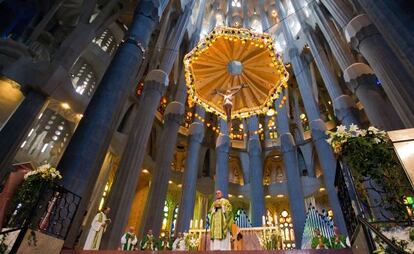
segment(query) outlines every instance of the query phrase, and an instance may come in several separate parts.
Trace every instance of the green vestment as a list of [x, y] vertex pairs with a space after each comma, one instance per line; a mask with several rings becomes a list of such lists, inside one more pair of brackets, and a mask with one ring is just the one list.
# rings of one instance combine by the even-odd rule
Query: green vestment
[[[232, 207], [229, 201], [225, 198], [221, 198], [216, 200], [212, 205], [210, 211], [210, 238], [213, 240], [222, 240], [226, 238], [228, 232], [230, 232], [233, 222]], [[217, 205], [220, 208], [216, 208]]]

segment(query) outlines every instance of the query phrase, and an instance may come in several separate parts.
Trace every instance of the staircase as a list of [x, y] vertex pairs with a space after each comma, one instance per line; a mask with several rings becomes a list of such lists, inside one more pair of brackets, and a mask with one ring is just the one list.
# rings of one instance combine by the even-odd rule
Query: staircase
[[156, 253], [175, 254], [191, 253], [204, 254], [221, 254], [225, 253], [234, 254], [241, 254], [245, 253], [252, 254], [351, 254], [353, 253], [351, 249], [332, 249], [330, 250], [292, 250], [270, 251], [250, 251], [198, 251], [187, 252], [179, 251], [161, 251], [157, 252], [147, 251], [131, 251], [127, 252], [110, 250], [94, 251], [87, 251], [63, 250], [60, 254], [120, 254], [124, 253], [139, 254], [152, 254]]

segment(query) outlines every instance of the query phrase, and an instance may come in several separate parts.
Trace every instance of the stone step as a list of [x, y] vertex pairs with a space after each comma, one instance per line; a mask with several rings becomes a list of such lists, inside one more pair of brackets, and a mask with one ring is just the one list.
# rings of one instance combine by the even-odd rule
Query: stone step
[[186, 252], [180, 251], [131, 251], [127, 252], [112, 250], [89, 251], [79, 250], [62, 250], [61, 254], [123, 254], [121, 253], [142, 254], [166, 253], [173, 254], [195, 253], [200, 254], [241, 254], [245, 253], [250, 254], [352, 254], [352, 249], [339, 249], [335, 250], [333, 249], [331, 250], [290, 250], [270, 251], [260, 250], [254, 251], [256, 250], [244, 251], [184, 251]]

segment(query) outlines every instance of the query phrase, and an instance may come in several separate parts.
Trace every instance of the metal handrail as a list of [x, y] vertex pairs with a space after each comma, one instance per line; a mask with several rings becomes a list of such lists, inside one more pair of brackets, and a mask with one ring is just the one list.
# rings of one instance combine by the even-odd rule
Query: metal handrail
[[0, 232], [0, 235], [4, 235], [9, 233], [12, 232], [17, 231], [23, 229], [23, 227], [17, 227], [19, 228], [14, 228], [6, 230]]
[[398, 246], [397, 246], [389, 239], [384, 235], [376, 228], [372, 225], [365, 219], [361, 216], [357, 216], [358, 221], [364, 226], [375, 233], [376, 235], [377, 236], [390, 247], [398, 254], [404, 254], [409, 253], [405, 251]]

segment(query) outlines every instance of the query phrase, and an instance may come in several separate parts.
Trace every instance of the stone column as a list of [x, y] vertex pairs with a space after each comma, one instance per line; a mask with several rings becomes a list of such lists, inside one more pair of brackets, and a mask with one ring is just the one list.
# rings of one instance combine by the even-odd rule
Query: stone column
[[140, 102], [137, 115], [134, 122], [137, 123], [136, 128], [130, 135], [127, 144], [128, 149], [125, 150], [120, 163], [108, 198], [107, 205], [112, 208], [111, 218], [116, 218], [116, 222], [109, 225], [103, 239], [102, 246], [103, 249], [116, 249], [119, 243], [119, 235], [121, 235], [127, 224], [130, 211], [135, 194], [136, 187], [138, 182], [149, 136], [151, 132], [155, 112], [159, 104], [159, 100], [164, 93], [169, 82], [167, 74], [161, 70], [153, 70], [147, 76], [144, 82], [144, 90]]
[[412, 98], [414, 98], [414, 89], [411, 84], [412, 84], [413, 80], [400, 63], [399, 61], [390, 49], [376, 28], [371, 22], [366, 14], [361, 14], [351, 20], [345, 28], [345, 34], [347, 39], [355, 49], [359, 50], [374, 70], [391, 102], [394, 106], [405, 126], [405, 127], [410, 128], [414, 126], [414, 109], [412, 106]]
[[[154, 172], [147, 202], [145, 217], [144, 233], [151, 229], [152, 229], [155, 236], [159, 236], [164, 212], [163, 210], [168, 190], [168, 185], [171, 169], [171, 164], [176, 148], [176, 144], [178, 132], [181, 123], [184, 116], [185, 109], [184, 105], [187, 97], [187, 92], [185, 82], [184, 70], [182, 70], [174, 102], [169, 103], [164, 114], [164, 125], [161, 139], [162, 145], [157, 155]], [[201, 22], [204, 15], [204, 0], [201, 7], [202, 8], [197, 19], [196, 29], [189, 47], [191, 48], [198, 43], [200, 30], [201, 30]], [[195, 1], [191, 1], [193, 6], [187, 5], [183, 16], [189, 18], [194, 5]], [[160, 65], [164, 67], [172, 66], [172, 62]], [[181, 29], [180, 33], [184, 34], [184, 29]]]
[[[186, 5], [184, 12], [180, 17], [176, 24], [174, 29], [168, 40], [169, 49], [164, 52], [160, 66], [163, 70], [153, 70], [146, 76], [154, 74], [163, 79], [156, 79], [156, 85], [151, 85], [156, 88], [156, 93], [145, 94], [148, 86], [144, 83], [144, 88], [135, 122], [139, 124], [130, 137], [127, 144], [128, 149], [123, 153], [118, 173], [115, 178], [111, 191], [108, 198], [108, 206], [113, 208], [116, 217], [119, 222], [109, 225], [107, 232], [104, 236], [104, 248], [109, 249], [115, 249], [119, 244], [119, 235], [121, 235], [127, 224], [138, 180], [145, 154], [146, 147], [151, 130], [155, 113], [161, 97], [163, 95], [168, 84], [168, 74], [171, 70], [176, 57], [185, 32], [194, 2], [192, 1]], [[165, 120], [167, 125], [174, 131], [175, 136], [172, 138], [167, 135], [173, 135], [166, 129], [162, 135], [162, 141], [169, 143], [164, 146], [160, 146], [165, 150], [156, 156], [165, 159], [161, 156], [172, 156], [165, 161], [157, 159], [157, 168], [153, 177], [152, 186], [162, 176], [162, 172], [168, 174], [173, 154], [168, 152], [175, 146], [176, 140], [176, 133], [178, 132], [179, 122], [177, 118], [184, 113], [184, 107], [183, 103], [170, 103]], [[149, 193], [149, 201], [153, 194]], [[167, 166], [168, 173], [164, 172]], [[162, 177], [161, 182], [166, 181]], [[157, 169], [160, 173], [156, 173]]]
[[152, 229], [155, 236], [159, 236], [163, 218], [163, 212], [171, 169], [171, 164], [175, 150], [178, 130], [183, 118], [185, 109], [183, 103], [174, 101], [169, 103], [164, 113], [164, 126], [160, 141], [161, 141], [157, 155], [153, 174], [146, 206], [144, 232], [146, 232], [150, 229]]
[[[81, 196], [81, 203], [71, 227], [66, 243], [66, 247], [72, 247], [78, 234], [84, 213], [93, 189], [94, 182], [98, 175], [116, 125], [122, 105], [128, 92], [132, 87], [135, 75], [141, 66], [146, 48], [149, 42], [152, 33], [159, 19], [158, 2], [143, 0], [138, 5], [132, 23], [125, 41], [118, 49], [112, 61], [86, 110], [58, 166], [63, 175], [63, 183], [66, 188]], [[154, 83], [160, 87], [165, 87], [165, 82], [168, 81], [167, 74], [161, 71], [154, 71], [146, 80], [150, 83]]]
[[[189, 230], [190, 221], [193, 217], [195, 201], [196, 192], [196, 188], [198, 169], [201, 144], [204, 137], [204, 125], [198, 121], [194, 121], [190, 126], [189, 132], [188, 143], [188, 150], [187, 154], [184, 174], [183, 178], [182, 193], [177, 222], [176, 232], [184, 232]], [[198, 106], [196, 112], [203, 118], [206, 112]]]
[[231, 142], [229, 136], [228, 137], [227, 124], [224, 119], [220, 119], [220, 133], [217, 138], [216, 143], [216, 163], [215, 186], [215, 190], [221, 190], [223, 194], [223, 197], [228, 197], [228, 191], [229, 171], [228, 167], [229, 155], [229, 151], [231, 146]]
[[[343, 234], [347, 234], [346, 226], [336, 191], [334, 184], [336, 167], [336, 161], [330, 145], [326, 141], [326, 127], [324, 122], [320, 118], [319, 110], [311, 89], [310, 78], [306, 76], [309, 72], [305, 71], [307, 67], [300, 56], [299, 52], [294, 43], [293, 37], [286, 22], [282, 22], [282, 28], [289, 47], [289, 55], [293, 69], [303, 100], [304, 105], [310, 124], [313, 142], [315, 146], [323, 173], [329, 201], [334, 214], [334, 221]], [[282, 21], [286, 17], [284, 9], [280, 1], [276, 1], [276, 6]]]
[[414, 95], [414, 90], [411, 85], [413, 81], [409, 74], [399, 60], [388, 46], [383, 38], [379, 33], [366, 14], [354, 15], [351, 4], [346, 0], [323, 0], [323, 2], [334, 18], [344, 30], [347, 41], [357, 50], [362, 54], [372, 68], [382, 84], [384, 90], [402, 121], [405, 127], [413, 127], [414, 123], [414, 109], [411, 105], [411, 99]]
[[232, 18], [233, 20], [232, 13], [232, 1], [228, 1], [227, 4], [226, 22], [227, 26], [230, 26], [231, 28], [232, 24]]
[[377, 80], [372, 69], [367, 65], [365, 63], [357, 62], [353, 56], [349, 47], [343, 37], [336, 28], [331, 20], [327, 18], [325, 14], [316, 2], [312, 6], [317, 22], [329, 45], [340, 67], [343, 72], [343, 76], [345, 81], [361, 102], [363, 104], [365, 113], [372, 124], [384, 130], [390, 130], [403, 128], [403, 125], [394, 108], [388, 100], [380, 87], [376, 84]]
[[267, 31], [270, 27], [267, 14], [264, 7], [265, 6], [265, 2], [264, 0], [260, 0], [260, 4], [259, 2], [260, 8], [260, 14], [262, 21], [262, 28], [263, 32], [269, 32]]
[[310, 25], [306, 22], [306, 18], [304, 12], [298, 11], [302, 9], [298, 1], [292, 1], [294, 8], [298, 14], [298, 18], [301, 24], [303, 32], [309, 45], [316, 64], [318, 68], [330, 97], [333, 103], [335, 114], [339, 121], [348, 126], [352, 124], [360, 125], [357, 115], [357, 111], [355, 103], [350, 96], [344, 94], [340, 86], [337, 78], [328, 60], [328, 58], [320, 42], [316, 36]]
[[409, 73], [414, 74], [414, 30], [412, 25], [414, 22], [414, 17], [412, 14], [414, 6], [413, 6], [412, 1], [407, 1], [401, 0], [397, 1], [381, 0], [358, 0], [359, 3], [380, 32], [389, 45], [402, 63], [406, 66]]
[[[283, 156], [283, 160], [287, 181], [287, 187], [289, 199], [289, 204], [292, 216], [294, 232], [295, 234], [295, 242], [296, 248], [300, 248], [306, 217], [306, 210], [304, 200], [303, 188], [300, 175], [297, 150], [295, 142], [289, 127], [289, 120], [287, 116], [286, 108], [284, 105], [282, 108], [278, 108], [278, 113], [276, 119], [278, 132], [280, 136], [281, 149]], [[275, 102], [276, 107], [280, 104], [280, 99]]]
[[258, 131], [258, 120], [257, 116], [253, 116], [248, 119], [248, 123], [249, 137], [247, 148], [249, 156], [250, 188], [251, 197], [250, 195], [251, 203], [250, 201], [252, 212], [251, 221], [253, 227], [258, 227], [262, 226], [262, 216], [265, 215], [265, 202], [264, 198], [263, 177], [263, 163], [261, 141], [260, 143], [259, 135], [254, 131]]
[[25, 98], [11, 117], [0, 131], [0, 183], [10, 171], [15, 156], [21, 144], [26, 137], [29, 130], [46, 104], [48, 97], [34, 90], [30, 89], [25, 94]]

